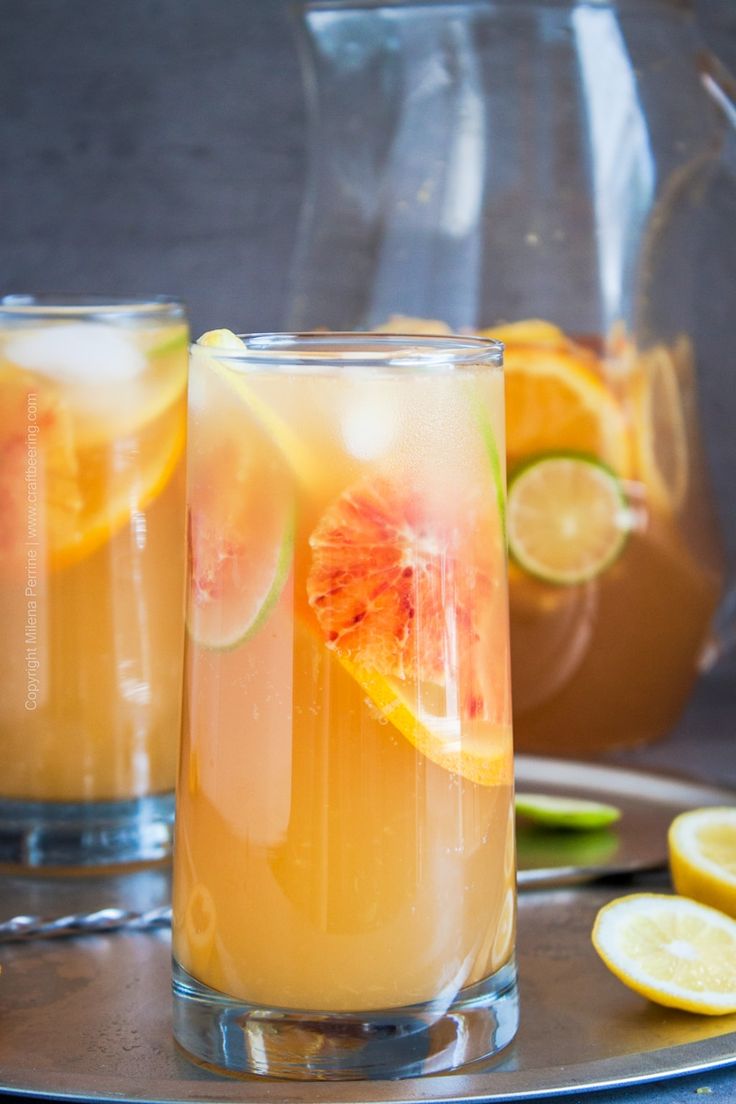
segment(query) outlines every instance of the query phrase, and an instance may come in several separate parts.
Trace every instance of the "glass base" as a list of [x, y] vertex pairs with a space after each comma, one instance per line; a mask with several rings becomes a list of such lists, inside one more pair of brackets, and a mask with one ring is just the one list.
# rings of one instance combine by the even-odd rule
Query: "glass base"
[[439, 1002], [368, 1012], [305, 1012], [252, 1006], [202, 985], [174, 961], [174, 1035], [177, 1042], [195, 1062], [222, 1073], [234, 1075], [261, 1075], [286, 1079], [311, 1080], [388, 1079], [426, 1075], [451, 1070], [496, 1054], [511, 1042], [518, 1028], [517, 970], [513, 960], [493, 975], [462, 991], [451, 1005]]
[[30, 869], [84, 869], [157, 862], [169, 858], [173, 846], [174, 794], [167, 793], [120, 801], [70, 803], [0, 799], [0, 866]]

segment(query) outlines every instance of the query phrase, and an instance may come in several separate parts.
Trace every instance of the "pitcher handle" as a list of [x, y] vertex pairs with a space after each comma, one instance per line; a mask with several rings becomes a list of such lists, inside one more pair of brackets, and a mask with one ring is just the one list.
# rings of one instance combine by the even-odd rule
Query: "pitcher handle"
[[711, 670], [728, 654], [736, 648], [736, 582], [733, 582], [727, 589], [713, 620], [711, 635], [701, 655], [699, 666], [701, 671], [706, 672]]

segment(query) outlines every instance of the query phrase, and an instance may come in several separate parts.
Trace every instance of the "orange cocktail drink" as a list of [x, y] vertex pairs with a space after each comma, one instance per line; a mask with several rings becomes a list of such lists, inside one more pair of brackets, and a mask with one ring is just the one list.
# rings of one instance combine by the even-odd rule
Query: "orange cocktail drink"
[[180, 305], [172, 302], [42, 301], [13, 296], [0, 304], [0, 492], [2, 496], [0, 589], [2, 693], [0, 712], [0, 861], [20, 864], [72, 866], [162, 858], [168, 852], [179, 725], [183, 610], [184, 463], [187, 329]]
[[198, 1060], [224, 1068], [294, 1077], [357, 1077], [447, 1068], [503, 1047], [515, 1031], [513, 804], [503, 480], [503, 389], [499, 346], [471, 339], [435, 340], [322, 335], [239, 339], [221, 330], [195, 345], [191, 364], [189, 469], [189, 571], [183, 741], [178, 791], [174, 905], [175, 1034]]

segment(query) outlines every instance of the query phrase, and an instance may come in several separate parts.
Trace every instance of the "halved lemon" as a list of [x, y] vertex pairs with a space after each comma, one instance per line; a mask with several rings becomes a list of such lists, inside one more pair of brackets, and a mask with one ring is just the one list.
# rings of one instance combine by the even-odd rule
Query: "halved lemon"
[[736, 921], [716, 910], [681, 896], [643, 893], [618, 898], [602, 908], [597, 915], [592, 934], [593, 945], [608, 968], [628, 987], [656, 1003], [692, 1012], [714, 1015], [736, 1012]]
[[706, 807], [682, 813], [671, 824], [668, 835], [669, 856], [672, 878], [677, 892], [736, 917], [736, 807]]
[[535, 577], [559, 585], [574, 585], [596, 577], [616, 560], [624, 547], [631, 524], [631, 516], [621, 484], [610, 469], [592, 456], [553, 453], [534, 458], [515, 473], [510, 481], [507, 515], [510, 554], [521, 567]]
[[632, 380], [631, 393], [634, 427], [634, 459], [637, 473], [642, 480], [649, 496], [657, 507], [668, 512], [675, 512], [682, 504], [688, 491], [689, 469], [689, 456], [687, 427], [680, 382], [674, 356], [664, 345], [658, 345], [639, 357], [638, 370]]

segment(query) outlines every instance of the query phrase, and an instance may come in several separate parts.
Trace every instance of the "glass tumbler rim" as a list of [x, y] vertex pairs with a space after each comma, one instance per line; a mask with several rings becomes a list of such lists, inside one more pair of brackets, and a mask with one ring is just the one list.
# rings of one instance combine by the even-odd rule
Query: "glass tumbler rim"
[[148, 317], [155, 319], [184, 319], [185, 309], [182, 301], [173, 296], [157, 295], [106, 296], [100, 294], [52, 293], [12, 293], [0, 296], [0, 318], [57, 320], [106, 318], [121, 319], [133, 316]]
[[367, 331], [303, 331], [238, 334], [243, 347], [205, 344], [200, 340], [192, 344], [192, 352], [204, 352], [215, 357], [233, 370], [281, 370], [318, 374], [329, 374], [352, 370], [424, 371], [430, 374], [448, 374], [462, 369], [502, 368], [504, 343], [493, 339], [455, 334], [392, 334]]

